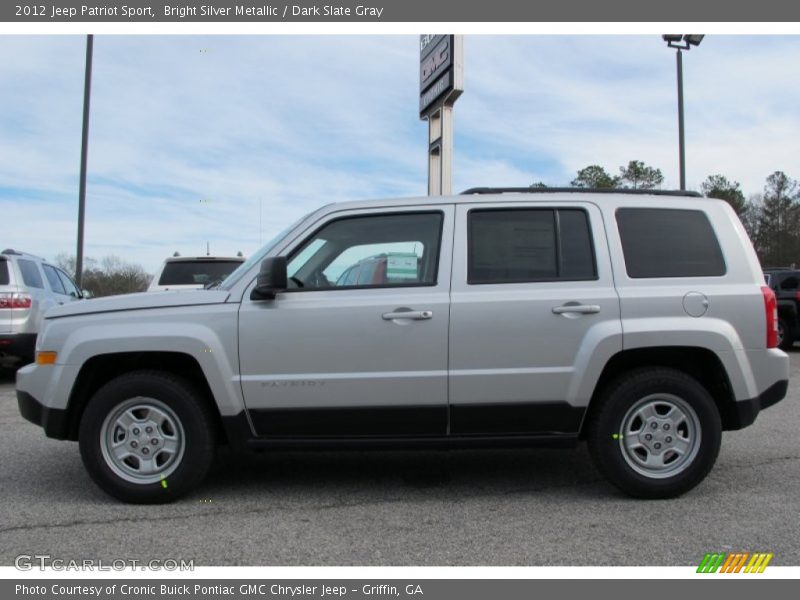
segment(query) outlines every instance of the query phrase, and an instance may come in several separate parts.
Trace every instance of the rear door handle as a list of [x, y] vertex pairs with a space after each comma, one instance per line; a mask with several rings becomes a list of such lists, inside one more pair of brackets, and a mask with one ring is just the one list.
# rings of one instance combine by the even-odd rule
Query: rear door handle
[[598, 305], [565, 304], [552, 309], [553, 314], [567, 314], [571, 313], [582, 314], [594, 314], [600, 312], [600, 306]]
[[389, 321], [401, 319], [418, 320], [424, 320], [431, 319], [433, 315], [433, 311], [427, 310], [421, 311], [399, 311], [384, 313], [382, 315], [382, 319]]

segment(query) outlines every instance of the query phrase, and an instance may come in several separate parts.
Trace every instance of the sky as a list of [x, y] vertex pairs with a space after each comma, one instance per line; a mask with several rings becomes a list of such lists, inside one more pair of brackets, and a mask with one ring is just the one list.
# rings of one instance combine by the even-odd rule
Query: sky
[[[142, 265], [149, 273], [176, 251], [184, 255], [217, 255], [250, 254], [297, 218], [329, 202], [374, 198], [424, 196], [427, 189], [427, 124], [418, 118], [418, 36], [127, 36], [95, 35], [86, 208], [85, 255], [97, 259], [111, 255]], [[569, 35], [501, 36], [465, 36], [465, 91], [455, 106], [454, 192], [476, 186], [568, 185], [580, 168], [597, 163], [613, 174], [631, 159], [662, 169], [665, 189], [678, 188], [678, 148], [675, 53], [656, 35]], [[4, 36], [0, 41], [0, 163], [0, 245], [54, 259], [60, 253], [75, 254], [79, 179], [85, 36]], [[708, 36], [684, 57], [687, 187], [696, 190], [708, 175], [719, 173], [739, 182], [747, 196], [761, 192], [767, 175], [779, 169], [800, 178], [800, 89], [795, 72], [800, 60], [800, 36]]]

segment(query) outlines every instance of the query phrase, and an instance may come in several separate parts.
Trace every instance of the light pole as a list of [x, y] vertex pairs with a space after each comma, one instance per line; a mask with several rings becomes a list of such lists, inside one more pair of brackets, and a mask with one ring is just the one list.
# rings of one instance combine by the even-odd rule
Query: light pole
[[87, 35], [85, 71], [84, 92], [82, 138], [79, 192], [77, 246], [75, 273], [76, 282], [79, 288], [82, 288], [83, 262], [86, 183], [88, 148], [88, 135], [92, 70], [93, 48], [93, 34]]
[[685, 175], [685, 149], [684, 126], [683, 85], [682, 50], [690, 50], [692, 46], [699, 46], [705, 35], [695, 34], [666, 34], [662, 36], [668, 47], [677, 49], [676, 59], [677, 65], [678, 112], [679, 126], [679, 158], [680, 190], [686, 190]]

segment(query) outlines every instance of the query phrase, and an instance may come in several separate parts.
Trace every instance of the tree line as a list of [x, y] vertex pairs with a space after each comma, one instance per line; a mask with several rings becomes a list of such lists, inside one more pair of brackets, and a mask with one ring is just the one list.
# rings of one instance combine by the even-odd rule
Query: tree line
[[[752, 241], [763, 267], [795, 267], [800, 264], [800, 184], [781, 171], [776, 171], [767, 177], [762, 192], [746, 198], [739, 183], [719, 174], [710, 175], [702, 182], [700, 191], [704, 196], [721, 199], [729, 203], [738, 215]], [[576, 176], [570, 183], [571, 187], [609, 189], [657, 189], [665, 180], [660, 169], [647, 165], [641, 161], [634, 160], [619, 168], [617, 175], [609, 173], [604, 167], [594, 164], [578, 170]], [[548, 187], [540, 181], [530, 187]]]
[[[87, 256], [84, 260], [82, 279], [82, 289], [88, 291], [91, 297], [97, 297], [145, 291], [149, 284], [151, 277], [141, 265], [126, 262], [114, 255], [104, 257], [98, 261]], [[62, 253], [55, 257], [55, 264], [75, 278], [76, 257]]]

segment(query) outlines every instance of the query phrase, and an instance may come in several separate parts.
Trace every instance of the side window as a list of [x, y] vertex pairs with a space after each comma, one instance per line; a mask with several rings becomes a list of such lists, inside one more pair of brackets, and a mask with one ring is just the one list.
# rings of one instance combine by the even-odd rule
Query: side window
[[17, 261], [17, 263], [21, 272], [24, 284], [29, 287], [44, 289], [44, 285], [38, 268], [35, 262], [29, 260], [21, 259]]
[[635, 208], [621, 208], [615, 212], [628, 276], [632, 278], [653, 278], [721, 276], [726, 273], [726, 266], [717, 238], [705, 213], [699, 210]]
[[68, 275], [59, 269], [56, 269], [58, 275], [60, 279], [67, 294], [75, 298], [79, 298], [81, 295], [77, 287]]
[[61, 281], [55, 268], [49, 265], [44, 264], [42, 266], [46, 277], [52, 291], [58, 294], [66, 295], [67, 293]]
[[781, 289], [786, 290], [793, 290], [797, 289], [798, 285], [798, 278], [794, 276], [790, 276], [783, 280], [780, 285]]
[[440, 212], [411, 213], [342, 218], [327, 224], [308, 239], [289, 258], [288, 269], [290, 289], [323, 289], [365, 287], [386, 287], [404, 285], [435, 285], [443, 217]]
[[468, 214], [468, 284], [479, 284], [516, 283], [561, 280], [591, 280], [597, 277], [591, 236], [586, 212], [579, 209], [476, 209]]

